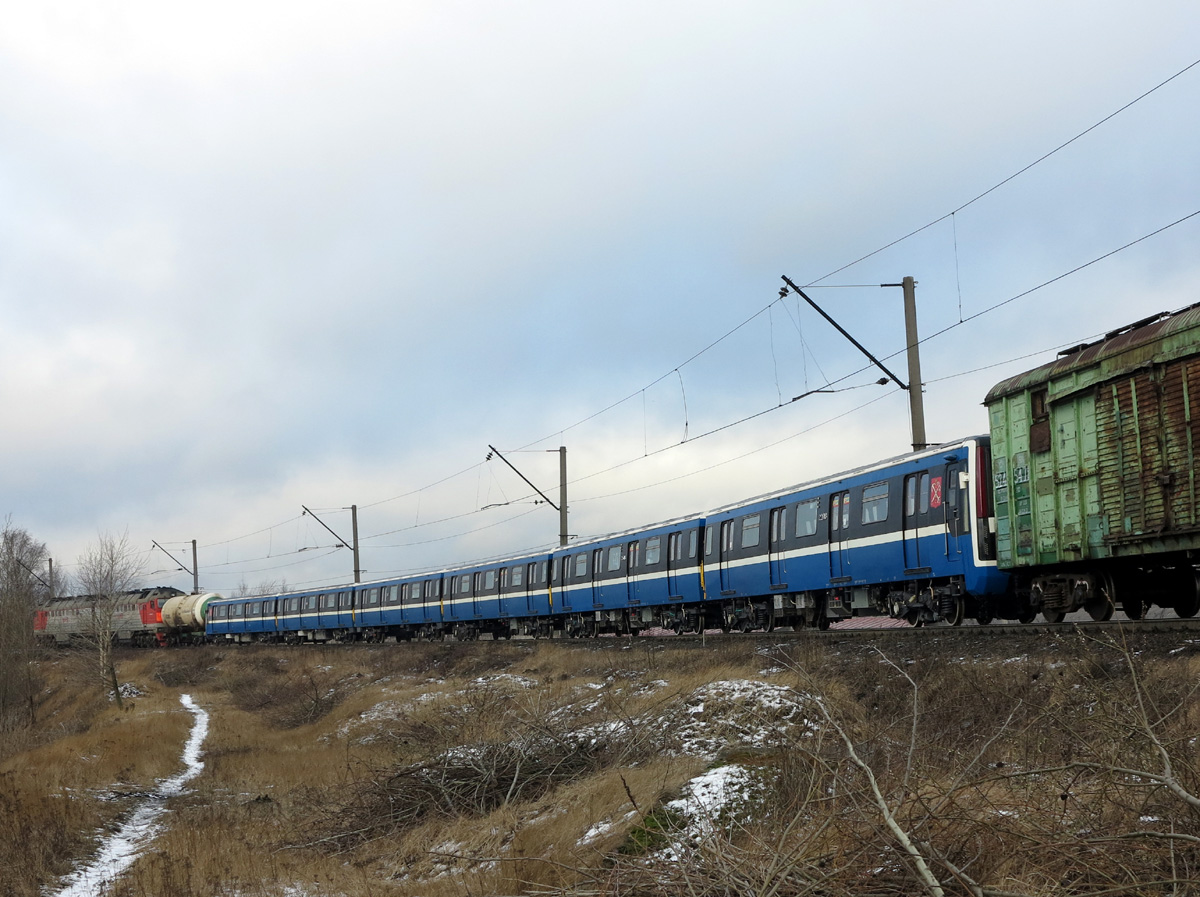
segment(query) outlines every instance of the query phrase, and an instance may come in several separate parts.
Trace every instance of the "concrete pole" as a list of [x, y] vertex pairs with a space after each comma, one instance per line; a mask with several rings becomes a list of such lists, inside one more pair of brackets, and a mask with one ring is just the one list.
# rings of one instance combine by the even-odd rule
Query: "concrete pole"
[[352, 535], [353, 551], [354, 573], [354, 582], [357, 584], [361, 582], [361, 577], [357, 510], [357, 505], [351, 505], [352, 517]]
[[567, 498], [567, 450], [565, 446], [560, 446], [559, 450], [560, 460], [560, 499], [559, 504], [560, 526], [560, 547], [566, 547], [568, 543], [568, 521]]
[[927, 447], [919, 353], [919, 341], [915, 301], [915, 281], [913, 277], [907, 276], [902, 280], [906, 333], [910, 406], [913, 450], [918, 451]]
[[194, 538], [191, 542], [193, 558], [193, 571], [194, 583], [193, 594], [199, 594], [198, 565], [197, 542]]

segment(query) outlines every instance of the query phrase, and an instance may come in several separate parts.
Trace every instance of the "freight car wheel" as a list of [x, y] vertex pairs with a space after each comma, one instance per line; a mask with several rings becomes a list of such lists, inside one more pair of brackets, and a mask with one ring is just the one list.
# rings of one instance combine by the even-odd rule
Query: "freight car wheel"
[[1173, 603], [1173, 608], [1177, 616], [1181, 618], [1192, 618], [1200, 611], [1200, 573], [1193, 568], [1185, 573], [1182, 578], [1180, 597]]
[[1025, 607], [1018, 613], [1017, 620], [1023, 624], [1028, 624], [1033, 622], [1036, 618], [1037, 614], [1036, 610], [1030, 607]]
[[1177, 616], [1181, 618], [1190, 618], [1195, 616], [1200, 610], [1200, 595], [1193, 594], [1180, 599], [1174, 603], [1173, 608]]
[[1121, 599], [1121, 607], [1126, 616], [1131, 620], [1141, 620], [1146, 610], [1145, 605], [1141, 597], [1136, 595], [1127, 595]]
[[1060, 623], [1064, 620], [1066, 615], [1064, 611], [1049, 611], [1043, 610], [1042, 613], [1044, 618], [1047, 623], [1055, 624]]
[[1113, 604], [1106, 594], [1091, 602], [1087, 604], [1085, 608], [1091, 618], [1095, 621], [1101, 622], [1111, 620], [1115, 609]]

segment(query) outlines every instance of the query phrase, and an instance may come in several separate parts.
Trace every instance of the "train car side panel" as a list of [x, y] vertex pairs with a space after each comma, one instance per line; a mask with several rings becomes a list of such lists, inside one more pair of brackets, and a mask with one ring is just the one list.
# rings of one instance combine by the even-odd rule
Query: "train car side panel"
[[1150, 603], [1171, 603], [1184, 616], [1195, 612], [1200, 600], [1192, 558], [1200, 549], [1200, 525], [1195, 468], [1200, 426], [1192, 407], [1200, 393], [1200, 305], [1172, 315], [1157, 315], [1108, 334], [1103, 340], [1065, 352], [1056, 361], [995, 385], [986, 398], [992, 435], [999, 565], [1016, 573], [1030, 606], [1052, 619], [1084, 607], [1098, 619], [1107, 617], [1118, 602], [1135, 619]]

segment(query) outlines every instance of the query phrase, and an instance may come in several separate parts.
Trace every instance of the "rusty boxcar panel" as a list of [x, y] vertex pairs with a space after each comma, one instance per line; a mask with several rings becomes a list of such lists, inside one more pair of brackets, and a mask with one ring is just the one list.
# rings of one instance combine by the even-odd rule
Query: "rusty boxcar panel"
[[999, 566], [1008, 569], [1200, 548], [1200, 514], [1197, 507], [1196, 452], [1200, 447], [1200, 428], [1192, 409], [1200, 394], [1200, 305], [1176, 313], [1150, 318], [1108, 335], [1104, 340], [1066, 352], [1056, 361], [999, 383], [986, 397], [992, 436]]

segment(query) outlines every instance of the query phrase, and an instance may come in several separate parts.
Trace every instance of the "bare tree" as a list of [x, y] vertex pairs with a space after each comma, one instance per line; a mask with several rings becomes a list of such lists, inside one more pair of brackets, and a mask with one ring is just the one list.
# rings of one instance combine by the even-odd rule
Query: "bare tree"
[[0, 533], [0, 730], [33, 723], [34, 689], [31, 663], [34, 644], [33, 619], [36, 606], [46, 597], [49, 588], [45, 587], [48, 552], [45, 544], [37, 541], [24, 529], [14, 526], [9, 517]]
[[229, 596], [233, 598], [263, 597], [274, 596], [289, 591], [286, 579], [264, 581], [252, 586], [243, 579]]
[[122, 602], [128, 600], [128, 593], [135, 588], [142, 574], [141, 560], [130, 544], [127, 532], [117, 536], [111, 533], [101, 533], [96, 540], [78, 560], [76, 579], [80, 590], [89, 600], [81, 638], [86, 646], [95, 651], [102, 685], [112, 690], [118, 707], [123, 706], [113, 655], [113, 650], [117, 634], [117, 609]]

